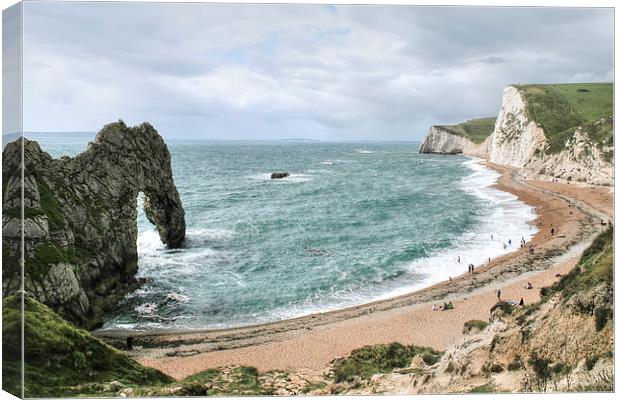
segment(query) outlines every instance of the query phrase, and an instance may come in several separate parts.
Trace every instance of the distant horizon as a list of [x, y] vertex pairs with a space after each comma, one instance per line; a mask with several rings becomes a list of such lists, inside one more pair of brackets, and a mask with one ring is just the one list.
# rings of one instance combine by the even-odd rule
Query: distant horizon
[[[184, 137], [166, 137], [162, 135], [163, 139], [167, 141], [183, 140], [192, 141], [219, 142], [270, 142], [311, 143], [418, 143], [422, 140], [392, 140], [370, 139], [356, 139], [346, 140], [334, 139], [336, 140], [324, 139], [298, 138], [294, 137], [286, 138], [265, 138], [229, 139], [214, 139], [206, 138]], [[25, 131], [24, 134], [25, 137], [30, 134], [39, 135], [85, 135], [95, 135], [100, 131], [69, 131], [65, 132], [61, 131]], [[11, 134], [3, 135], [5, 137], [13, 135], [17, 135], [20, 134], [16, 132]]]

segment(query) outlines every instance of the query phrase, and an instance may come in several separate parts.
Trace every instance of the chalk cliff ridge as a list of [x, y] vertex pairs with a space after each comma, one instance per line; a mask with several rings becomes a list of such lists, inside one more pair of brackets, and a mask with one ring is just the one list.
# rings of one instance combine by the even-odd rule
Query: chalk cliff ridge
[[[589, 121], [584, 121], [558, 135], [554, 132], [547, 132], [537, 117], [532, 112], [523, 88], [512, 85], [506, 87], [503, 92], [501, 107], [492, 133], [482, 144], [476, 144], [467, 138], [436, 126], [430, 128], [420, 147], [420, 153], [464, 154], [488, 159], [492, 163], [519, 168], [525, 176], [546, 180], [578, 181], [597, 185], [612, 185], [614, 177], [613, 164], [613, 115], [608, 115]], [[560, 113], [555, 109], [549, 109], [550, 113]], [[562, 119], [563, 115], [553, 115], [557, 119]], [[575, 116], [567, 114], [567, 120]]]
[[184, 212], [178, 192], [173, 181], [169, 152], [162, 138], [150, 124], [144, 123], [135, 127], [127, 127], [123, 121], [105, 125], [85, 151], [72, 158], [54, 159], [40, 148], [37, 142], [23, 139], [8, 144], [3, 152], [3, 290], [5, 295], [16, 292], [20, 286], [19, 250], [20, 246], [21, 151], [23, 145], [24, 239], [24, 291], [69, 320], [89, 328], [98, 326], [104, 313], [112, 309], [125, 294], [137, 286], [137, 195], [142, 192], [145, 215], [157, 228], [162, 242], [171, 247], [181, 246], [185, 236], [185, 223]]
[[451, 154], [465, 154], [480, 157], [486, 157], [489, 139], [480, 144], [476, 144], [466, 137], [457, 135], [441, 126], [432, 126], [429, 130], [420, 146], [419, 153], [426, 153]]

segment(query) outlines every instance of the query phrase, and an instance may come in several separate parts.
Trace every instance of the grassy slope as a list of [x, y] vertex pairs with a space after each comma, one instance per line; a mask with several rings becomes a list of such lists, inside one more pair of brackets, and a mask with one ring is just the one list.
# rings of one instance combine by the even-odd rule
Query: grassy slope
[[[128, 384], [152, 385], [172, 382], [171, 378], [156, 370], [143, 367], [117, 350], [101, 342], [86, 331], [75, 327], [63, 319], [46, 306], [30, 298], [26, 298], [24, 319], [25, 323], [25, 396], [31, 397], [66, 396], [89, 393], [82, 385], [112, 381], [116, 380]], [[3, 374], [3, 390], [19, 395], [20, 347], [20, 302], [18, 296], [10, 296], [3, 299], [3, 341], [4, 359]], [[74, 388], [79, 384], [82, 388]]]
[[487, 118], [482, 118], [469, 120], [459, 124], [453, 125], [439, 125], [438, 127], [449, 131], [459, 136], [463, 136], [468, 138], [473, 142], [477, 144], [481, 143], [493, 132], [496, 118], [492, 117]]
[[438, 361], [442, 353], [427, 347], [407, 346], [397, 343], [390, 343], [371, 346], [366, 346], [351, 352], [350, 356], [336, 360], [333, 365], [335, 382], [342, 382], [354, 380], [356, 378], [370, 378], [373, 374], [390, 372], [397, 368], [402, 368], [409, 367], [414, 356], [421, 355], [427, 365], [432, 365]]
[[[542, 302], [547, 301], [554, 293], [561, 293], [563, 299], [567, 300], [581, 292], [585, 292], [598, 285], [605, 283], [608, 287], [613, 289], [613, 228], [611, 227], [595, 239], [590, 247], [584, 251], [577, 266], [568, 274], [555, 284], [547, 288], [542, 288], [541, 293], [543, 296]], [[613, 304], [601, 305], [602, 309], [607, 307], [608, 311], [599, 311], [612, 319], [613, 315], [612, 308]], [[600, 325], [602, 321], [597, 321], [597, 325]]]
[[[514, 85], [525, 95], [529, 116], [541, 125], [549, 142], [547, 152], [556, 153], [562, 150], [566, 141], [572, 136], [576, 127], [595, 121], [613, 114], [613, 83], [582, 83], [580, 84], [550, 84]], [[604, 145], [613, 139], [613, 129], [591, 125], [587, 132], [590, 138], [599, 145]]]

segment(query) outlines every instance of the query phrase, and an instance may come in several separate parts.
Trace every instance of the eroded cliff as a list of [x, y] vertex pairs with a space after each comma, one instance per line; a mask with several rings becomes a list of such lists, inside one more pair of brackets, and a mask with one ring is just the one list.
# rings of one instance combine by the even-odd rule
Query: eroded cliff
[[[162, 138], [150, 124], [144, 123], [135, 127], [128, 127], [121, 121], [104, 126], [84, 152], [74, 157], [53, 158], [41, 149], [36, 142], [23, 139], [24, 169], [24, 287], [27, 293], [56, 311], [64, 317], [82, 326], [94, 327], [100, 324], [103, 313], [112, 309], [125, 294], [137, 286], [137, 196], [142, 191], [145, 216], [157, 227], [161, 241], [171, 247], [181, 246], [185, 236], [184, 212], [178, 192], [173, 181], [169, 152]], [[5, 295], [15, 292], [20, 288], [19, 246], [21, 235], [19, 211], [22, 139], [7, 145], [3, 152], [3, 289]]]
[[[504, 90], [501, 107], [488, 151], [488, 159], [493, 163], [512, 166], [523, 169], [523, 174], [542, 179], [557, 179], [603, 185], [613, 185], [613, 115], [606, 115], [604, 107], [599, 108], [597, 117], [589, 121], [577, 114], [577, 107], [553, 92], [553, 88], [546, 89], [544, 85], [519, 87], [509, 86]], [[589, 89], [579, 89], [576, 85], [572, 91], [588, 97]], [[546, 106], [546, 114], [538, 109]], [[531, 95], [527, 92], [537, 90]]]
[[485, 158], [494, 163], [519, 168], [525, 176], [548, 180], [576, 181], [600, 185], [613, 185], [613, 125], [611, 84], [568, 84], [564, 85], [538, 85], [508, 86], [504, 89], [501, 107], [491, 135], [482, 144], [476, 144], [458, 132], [439, 127], [431, 127], [419, 149], [423, 153], [458, 153]]
[[486, 157], [487, 150], [489, 145], [489, 137], [493, 131], [495, 123], [495, 118], [479, 118], [466, 121], [462, 123], [454, 125], [435, 125], [430, 128], [421, 145], [419, 151], [423, 153], [454, 154], [465, 154], [480, 157]]
[[458, 154], [465, 154], [480, 157], [486, 157], [488, 145], [488, 139], [480, 144], [476, 144], [466, 137], [457, 135], [450, 131], [440, 126], [432, 126], [428, 132], [420, 146], [419, 153]]

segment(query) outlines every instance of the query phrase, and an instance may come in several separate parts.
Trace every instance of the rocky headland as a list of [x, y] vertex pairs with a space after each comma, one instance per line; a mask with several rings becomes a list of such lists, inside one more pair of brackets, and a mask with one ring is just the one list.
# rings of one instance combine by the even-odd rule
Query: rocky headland
[[465, 154], [483, 158], [487, 157], [486, 156], [490, 134], [494, 131], [495, 118], [482, 118], [470, 120], [456, 125], [435, 125], [431, 127], [422, 142], [419, 149], [419, 153], [456, 154]]
[[462, 154], [484, 158], [495, 164], [518, 168], [523, 176], [546, 180], [575, 181], [598, 185], [613, 185], [613, 108], [611, 84], [559, 84], [555, 85], [510, 85], [504, 89], [501, 107], [493, 128], [487, 131], [488, 137], [481, 142], [480, 132], [477, 136], [470, 135], [463, 129], [458, 130], [453, 127], [467, 127], [469, 121], [455, 126], [434, 126], [430, 128], [420, 147], [422, 153]]
[[40, 148], [37, 142], [23, 139], [8, 144], [3, 152], [3, 291], [5, 296], [20, 290], [21, 282], [19, 256], [21, 244], [21, 156], [23, 147], [24, 267], [24, 289], [28, 295], [46, 305], [68, 320], [84, 327], [93, 328], [100, 324], [104, 313], [113, 309], [126, 294], [137, 287], [137, 196], [142, 193], [144, 210], [147, 217], [157, 228], [162, 242], [171, 247], [179, 247], [185, 238], [185, 219], [180, 197], [173, 180], [169, 150], [158, 132], [148, 122], [132, 128], [120, 121], [104, 126], [85, 151], [72, 158], [54, 159]]

